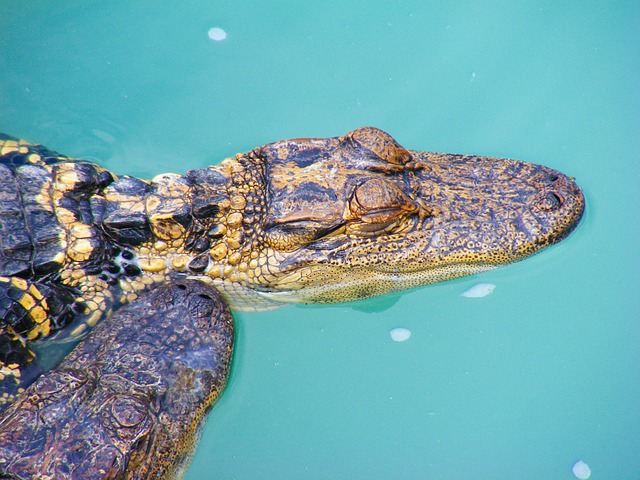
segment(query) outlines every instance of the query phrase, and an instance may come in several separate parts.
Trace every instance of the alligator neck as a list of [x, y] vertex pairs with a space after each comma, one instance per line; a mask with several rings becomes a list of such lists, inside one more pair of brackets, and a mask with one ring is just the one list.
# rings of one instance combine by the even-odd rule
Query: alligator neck
[[196, 274], [204, 273], [214, 278], [236, 269], [248, 253], [255, 230], [255, 218], [264, 208], [264, 170], [258, 155], [254, 152], [227, 159], [217, 166], [188, 171], [185, 175], [161, 174], [148, 181], [122, 176], [106, 188], [96, 203], [96, 209], [102, 209], [101, 224], [103, 231], [118, 247], [133, 250], [139, 259], [142, 269], [153, 272], [167, 269]]

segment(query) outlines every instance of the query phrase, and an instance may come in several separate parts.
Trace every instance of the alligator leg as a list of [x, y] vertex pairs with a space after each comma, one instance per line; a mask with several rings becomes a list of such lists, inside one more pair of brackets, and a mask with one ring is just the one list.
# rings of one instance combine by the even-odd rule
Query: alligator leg
[[150, 290], [100, 323], [61, 364], [41, 376], [21, 394], [0, 416], [0, 478], [112, 479], [131, 478], [179, 478], [188, 465], [207, 413], [224, 389], [228, 377], [233, 345], [233, 323], [229, 309], [212, 286], [193, 280], [180, 280]]

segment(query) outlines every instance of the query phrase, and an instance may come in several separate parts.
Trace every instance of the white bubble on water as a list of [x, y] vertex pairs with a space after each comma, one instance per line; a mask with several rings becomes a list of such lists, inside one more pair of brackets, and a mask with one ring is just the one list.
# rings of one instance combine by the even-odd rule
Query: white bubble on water
[[409, 339], [411, 335], [411, 331], [405, 328], [393, 328], [389, 333], [393, 341], [399, 342], [403, 342]]
[[496, 287], [496, 284], [486, 283], [480, 283], [471, 287], [461, 294], [461, 296], [469, 298], [478, 298], [486, 296], [492, 293]]
[[227, 36], [226, 32], [222, 29], [217, 27], [214, 27], [208, 30], [208, 37], [212, 40], [217, 41], [221, 41], [226, 40]]
[[590, 467], [586, 463], [580, 460], [574, 464], [572, 470], [573, 474], [580, 480], [584, 480], [588, 479], [591, 475], [591, 471]]

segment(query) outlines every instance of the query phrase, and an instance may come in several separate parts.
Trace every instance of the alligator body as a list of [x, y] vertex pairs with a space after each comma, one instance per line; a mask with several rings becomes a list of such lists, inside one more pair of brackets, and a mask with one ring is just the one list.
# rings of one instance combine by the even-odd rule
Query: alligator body
[[136, 478], [155, 479], [181, 477], [191, 458], [204, 418], [226, 384], [233, 347], [233, 324], [230, 312], [213, 286], [192, 279], [164, 285], [145, 293], [136, 301], [120, 309], [102, 323], [56, 368], [43, 374], [0, 415], [0, 477], [19, 479], [77, 479], [90, 480]]
[[192, 277], [211, 283], [234, 309], [264, 309], [290, 302], [337, 302], [354, 300], [476, 273], [520, 260], [566, 237], [579, 222], [584, 208], [583, 194], [572, 179], [555, 170], [526, 162], [477, 156], [408, 151], [382, 130], [366, 127], [336, 138], [284, 140], [224, 160], [219, 166], [188, 171], [185, 175], [161, 174], [149, 181], [125, 176], [118, 177], [93, 163], [70, 159], [42, 147], [8, 137], [0, 139], [0, 396], [0, 403], [8, 403], [43, 371], [30, 345], [46, 345], [49, 338], [79, 338], [117, 306], [135, 301], [141, 293], [154, 286]]

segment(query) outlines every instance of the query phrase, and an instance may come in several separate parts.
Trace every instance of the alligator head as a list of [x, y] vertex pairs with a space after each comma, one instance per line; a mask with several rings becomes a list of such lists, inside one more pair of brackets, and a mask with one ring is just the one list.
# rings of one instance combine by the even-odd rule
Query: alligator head
[[215, 166], [187, 174], [201, 190], [198, 198], [207, 198], [207, 182], [219, 184], [210, 191], [226, 191], [224, 198], [216, 198], [218, 222], [209, 229], [211, 242], [202, 274], [212, 277], [235, 308], [253, 309], [260, 302], [260, 309], [270, 303], [303, 302], [316, 303], [348, 301], [438, 282], [491, 269], [522, 259], [565, 238], [577, 226], [584, 209], [584, 197], [574, 180], [555, 170], [543, 166], [508, 159], [411, 151], [400, 146], [391, 136], [379, 129], [364, 127], [340, 137], [324, 139], [294, 139], [269, 144]]

